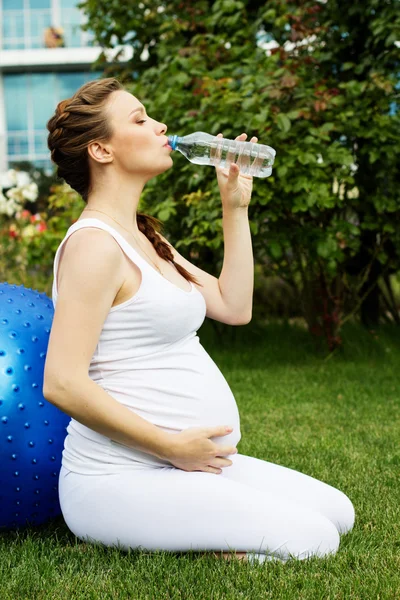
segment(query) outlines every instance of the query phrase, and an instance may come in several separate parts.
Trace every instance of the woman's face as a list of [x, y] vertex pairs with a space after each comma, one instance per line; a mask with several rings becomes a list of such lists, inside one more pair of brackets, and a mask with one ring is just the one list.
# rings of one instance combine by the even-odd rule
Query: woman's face
[[112, 93], [107, 103], [107, 117], [111, 120], [112, 136], [106, 145], [111, 149], [115, 164], [119, 169], [128, 173], [142, 175], [147, 180], [163, 172], [172, 166], [173, 162], [170, 154], [172, 150], [168, 145], [168, 140], [166, 134], [167, 126], [153, 119], [146, 114], [145, 108], [139, 100], [131, 94], [121, 90]]

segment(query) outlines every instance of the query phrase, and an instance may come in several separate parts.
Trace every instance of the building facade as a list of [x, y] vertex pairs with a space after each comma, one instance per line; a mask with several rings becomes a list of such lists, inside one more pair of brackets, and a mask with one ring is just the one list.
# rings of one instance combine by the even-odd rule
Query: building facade
[[101, 48], [94, 45], [92, 33], [81, 30], [86, 16], [76, 7], [80, 0], [0, 0], [0, 173], [19, 161], [29, 161], [38, 166], [51, 168], [47, 139], [46, 123], [53, 114], [58, 102], [69, 97], [85, 82], [100, 77], [102, 73], [93, 71], [91, 66], [100, 54]]

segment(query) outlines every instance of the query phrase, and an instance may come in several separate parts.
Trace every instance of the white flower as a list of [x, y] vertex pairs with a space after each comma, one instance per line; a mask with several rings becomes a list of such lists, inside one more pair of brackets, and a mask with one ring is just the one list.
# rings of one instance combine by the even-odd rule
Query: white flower
[[18, 171], [14, 169], [9, 169], [6, 173], [0, 174], [0, 190], [4, 189], [8, 189], [4, 196], [0, 191], [0, 213], [11, 217], [15, 216], [15, 213], [23, 207], [23, 203], [27, 200], [32, 202], [35, 201], [38, 195], [38, 187], [36, 183], [33, 183], [28, 173], [24, 171]]
[[38, 188], [37, 183], [33, 182], [26, 185], [21, 188], [22, 194], [25, 199], [30, 201], [33, 202], [37, 199], [38, 193]]
[[30, 184], [31, 180], [30, 176], [26, 172], [22, 171], [17, 171], [16, 174], [16, 185], [19, 187], [25, 186]]
[[0, 174], [0, 188], [4, 189], [12, 187], [16, 185], [17, 181], [16, 175], [16, 171], [12, 169], [9, 169], [6, 173]]
[[12, 201], [8, 203], [8, 216], [10, 217], [14, 217], [15, 213], [22, 208], [19, 204], [13, 201]]
[[13, 187], [6, 192], [6, 196], [11, 199], [21, 202], [23, 201], [23, 196], [21, 188]]
[[12, 199], [7, 201], [7, 200], [4, 195], [0, 195], [0, 213], [9, 217], [13, 217], [17, 211], [21, 209], [21, 206], [16, 202]]

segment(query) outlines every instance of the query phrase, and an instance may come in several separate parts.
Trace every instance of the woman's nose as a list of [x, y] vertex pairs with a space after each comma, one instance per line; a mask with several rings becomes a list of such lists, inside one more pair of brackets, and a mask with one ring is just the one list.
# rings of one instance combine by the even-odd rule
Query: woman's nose
[[167, 130], [167, 125], [166, 125], [163, 123], [161, 123], [161, 132], [159, 132], [165, 134]]

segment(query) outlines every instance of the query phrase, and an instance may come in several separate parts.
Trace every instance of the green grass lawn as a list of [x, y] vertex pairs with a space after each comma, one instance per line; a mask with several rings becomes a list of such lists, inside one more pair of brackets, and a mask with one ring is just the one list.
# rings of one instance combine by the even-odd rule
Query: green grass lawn
[[239, 452], [292, 468], [324, 481], [341, 490], [352, 500], [356, 513], [355, 528], [342, 538], [338, 553], [328, 558], [252, 565], [234, 560], [229, 562], [196, 552], [177, 554], [133, 550], [129, 552], [80, 542], [67, 528], [61, 516], [45, 526], [3, 534], [0, 538], [0, 600], [180, 599], [213, 600], [225, 599], [320, 600], [367, 600], [400, 599], [400, 453], [399, 449], [400, 421], [399, 410], [400, 330], [381, 326], [374, 335], [352, 324], [343, 331], [345, 349], [328, 358], [317, 353], [307, 333], [300, 327], [269, 325], [261, 328], [254, 324], [236, 328], [234, 340], [217, 337], [207, 321], [199, 332], [201, 342], [221, 369], [236, 397], [241, 417], [242, 438], [238, 445]]

